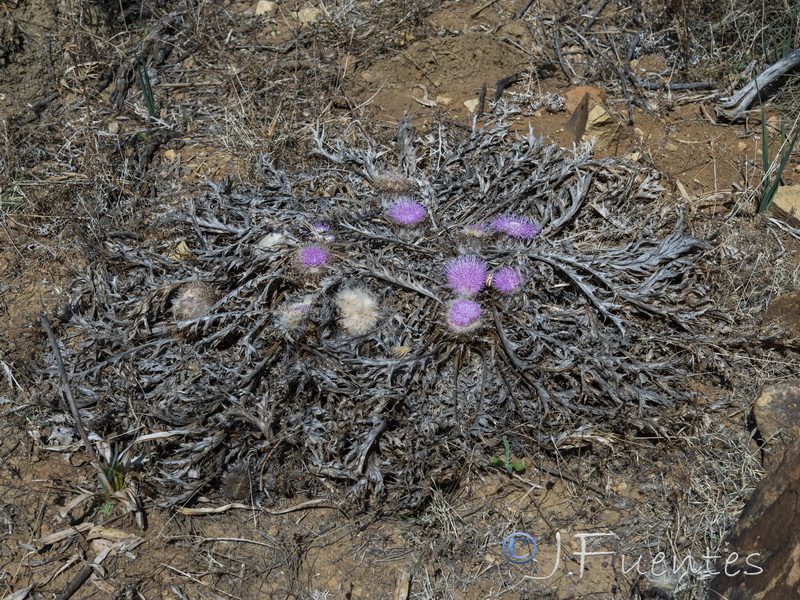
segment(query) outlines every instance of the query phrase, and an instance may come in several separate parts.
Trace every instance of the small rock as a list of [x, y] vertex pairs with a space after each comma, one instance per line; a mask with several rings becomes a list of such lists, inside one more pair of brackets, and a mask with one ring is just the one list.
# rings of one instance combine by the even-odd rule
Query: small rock
[[527, 28], [522, 20], [515, 20], [502, 27], [500, 31], [503, 34], [514, 37], [521, 37], [525, 36], [528, 32]]
[[637, 162], [639, 161], [641, 157], [641, 153], [637, 151], [635, 151], [625, 155], [624, 158], [632, 162]]
[[470, 113], [475, 113], [477, 110], [480, 103], [480, 98], [475, 98], [463, 102], [464, 105]]
[[309, 7], [302, 9], [297, 13], [297, 17], [301, 24], [308, 24], [313, 23], [319, 20], [321, 16], [322, 12], [318, 9], [313, 7]]
[[796, 438], [800, 438], [800, 379], [787, 382], [765, 386], [761, 394], [754, 404], [753, 412], [757, 426], [763, 438], [768, 441], [775, 440], [785, 446]]
[[797, 566], [800, 552], [800, 529], [797, 525], [797, 499], [800, 495], [800, 439], [786, 453], [782, 461], [759, 482], [738, 523], [734, 526], [726, 540], [724, 548], [718, 552], [722, 559], [714, 571], [720, 572], [710, 583], [710, 597], [737, 600], [760, 598], [782, 599], [796, 597], [800, 576]]
[[602, 131], [604, 129], [615, 124], [613, 119], [603, 107], [599, 105], [595, 105], [588, 114], [585, 136], [599, 135]]
[[748, 146], [745, 142], [741, 141], [739, 143], [738, 141], [737, 147], [740, 152], [742, 152], [746, 151]]
[[602, 103], [605, 102], [607, 97], [605, 91], [595, 86], [578, 86], [567, 91], [564, 95], [564, 102], [565, 108], [569, 114], [573, 113], [584, 97], [587, 93], [598, 102]]
[[120, 125], [118, 121], [113, 121], [109, 124], [108, 129], [109, 133], [116, 134], [120, 131]]
[[586, 125], [584, 132], [583, 139], [596, 138], [596, 148], [600, 149], [605, 148], [614, 148], [615, 152], [619, 150], [623, 150], [629, 147], [630, 141], [630, 135], [624, 127], [618, 123], [614, 117], [606, 111], [603, 105], [597, 103], [589, 112]]
[[274, 14], [277, 10], [278, 6], [276, 3], [269, 0], [259, 0], [256, 6], [255, 11], [255, 15], [260, 16], [270, 16]]
[[772, 300], [764, 314], [762, 321], [762, 327], [770, 327], [779, 328], [786, 331], [781, 339], [785, 341], [793, 339], [800, 339], [800, 291], [796, 291], [780, 295]]
[[794, 228], [800, 227], [800, 185], [796, 184], [795, 185], [779, 186], [773, 198], [769, 211], [772, 215], [784, 221]]
[[169, 149], [164, 152], [164, 158], [170, 161], [174, 161], [177, 156], [177, 152], [173, 149]]
[[449, 97], [440, 95], [436, 97], [436, 102], [441, 105], [445, 106], [449, 106], [452, 103], [453, 99]]
[[780, 119], [777, 115], [773, 115], [767, 118], [767, 126], [775, 131], [779, 131], [781, 127]]
[[665, 150], [669, 152], [676, 152], [678, 149], [677, 145], [671, 142], [669, 142], [665, 144]]

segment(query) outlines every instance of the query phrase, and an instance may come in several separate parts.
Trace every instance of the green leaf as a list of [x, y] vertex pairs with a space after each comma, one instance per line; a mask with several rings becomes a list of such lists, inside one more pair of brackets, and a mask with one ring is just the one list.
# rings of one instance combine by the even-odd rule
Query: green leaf
[[525, 464], [522, 460], [517, 462], [513, 462], [509, 463], [509, 466], [515, 471], [520, 472], [524, 472], [525, 468]]

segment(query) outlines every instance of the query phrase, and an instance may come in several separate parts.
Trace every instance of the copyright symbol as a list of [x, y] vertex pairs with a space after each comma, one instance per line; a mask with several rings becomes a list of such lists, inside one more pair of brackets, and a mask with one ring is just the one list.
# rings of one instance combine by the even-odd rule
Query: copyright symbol
[[[512, 563], [521, 565], [532, 561], [538, 550], [535, 538], [527, 533], [521, 532], [515, 532], [506, 537], [502, 546], [502, 552], [505, 558]], [[528, 553], [524, 554], [517, 554], [517, 544], [525, 544]]]

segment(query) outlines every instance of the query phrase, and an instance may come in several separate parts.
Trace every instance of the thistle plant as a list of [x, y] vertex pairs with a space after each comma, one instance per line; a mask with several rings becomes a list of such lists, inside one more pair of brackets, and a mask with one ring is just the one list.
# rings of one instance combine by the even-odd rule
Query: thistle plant
[[215, 300], [212, 288], [206, 284], [199, 282], [193, 282], [182, 286], [178, 291], [172, 306], [174, 318], [178, 321], [183, 321], [200, 318], [208, 315]]
[[312, 275], [318, 275], [324, 272], [329, 265], [330, 259], [330, 255], [328, 251], [321, 246], [317, 245], [310, 245], [299, 250], [297, 258], [297, 266], [299, 270], [305, 274]]
[[491, 220], [491, 227], [496, 231], [512, 238], [527, 240], [535, 239], [541, 231], [541, 227], [537, 224], [532, 222], [524, 217], [508, 215], [502, 215]]
[[460, 334], [471, 332], [479, 326], [483, 310], [478, 303], [464, 298], [460, 298], [453, 301], [450, 305], [448, 313], [448, 324], [450, 329], [454, 332]]
[[341, 290], [333, 299], [341, 314], [341, 325], [350, 335], [363, 335], [375, 328], [378, 320], [378, 302], [370, 291], [362, 287], [354, 287]]
[[467, 296], [473, 296], [479, 293], [485, 285], [487, 277], [488, 268], [486, 262], [475, 256], [466, 255], [451, 260], [447, 265], [446, 270], [446, 275], [449, 285], [456, 294]]
[[[611, 159], [595, 160], [587, 146], [566, 152], [532, 135], [516, 138], [499, 122], [430, 145], [403, 125], [394, 148], [316, 136], [316, 153], [322, 162], [314, 174], [288, 172], [265, 158], [261, 196], [214, 189], [199, 197], [179, 226], [197, 231], [206, 249], [191, 265], [184, 261], [165, 267], [162, 256], [144, 247], [124, 248], [125, 277], [105, 277], [102, 264], [75, 285], [74, 302], [97, 307], [74, 327], [65, 355], [77, 384], [103, 397], [123, 433], [133, 424], [159, 431], [179, 428], [187, 439], [168, 448], [153, 447], [143, 464], [175, 505], [193, 497], [205, 482], [224, 479], [225, 456], [250, 457], [249, 471], [278, 476], [286, 464], [303, 464], [308, 487], [323, 481], [359, 499], [379, 495], [400, 508], [419, 507], [431, 493], [430, 465], [465, 461], [467, 451], [509, 423], [519, 424], [515, 434], [548, 453], [562, 439], [588, 426], [626, 436], [638, 429], [668, 433], [670, 412], [691, 399], [692, 331], [703, 331], [708, 304], [698, 258], [708, 245], [688, 234], [676, 212], [654, 209], [660, 193], [658, 174]], [[194, 276], [216, 283], [212, 294], [193, 284], [180, 285], [171, 304], [174, 319], [207, 317], [198, 335], [179, 344], [158, 326], [169, 319], [171, 291], [162, 303], [145, 300]], [[321, 198], [304, 193], [318, 175], [328, 172], [346, 180], [350, 194]], [[601, 215], [625, 212], [626, 228]]]
[[503, 267], [494, 272], [491, 278], [491, 283], [492, 287], [503, 293], [508, 294], [519, 290], [522, 284], [522, 277], [519, 271], [510, 267]]
[[388, 206], [387, 213], [391, 220], [400, 225], [407, 226], [411, 226], [419, 224], [426, 216], [425, 208], [417, 201], [408, 197], [399, 197]]
[[398, 195], [410, 192], [413, 188], [413, 182], [407, 177], [396, 171], [384, 171], [373, 180], [373, 186], [375, 190], [381, 193], [394, 194]]

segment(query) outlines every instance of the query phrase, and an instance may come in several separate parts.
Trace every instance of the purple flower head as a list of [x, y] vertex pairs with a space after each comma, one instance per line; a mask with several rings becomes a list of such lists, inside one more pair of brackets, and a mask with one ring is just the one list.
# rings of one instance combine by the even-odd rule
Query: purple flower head
[[487, 264], [476, 256], [465, 255], [454, 259], [449, 262], [446, 268], [446, 275], [450, 286], [458, 295], [472, 296], [476, 294], [482, 289], [485, 284], [487, 275]]
[[296, 313], [306, 314], [310, 311], [311, 307], [311, 303], [300, 302], [289, 305], [288, 309]]
[[387, 207], [387, 215], [394, 221], [399, 224], [408, 226], [415, 225], [424, 219], [426, 215], [426, 210], [420, 203], [409, 197], [399, 197]]
[[451, 304], [448, 316], [448, 321], [450, 329], [458, 333], [463, 333], [477, 326], [482, 314], [482, 310], [479, 304], [470, 300], [461, 298], [456, 300]]
[[327, 242], [332, 242], [336, 240], [336, 236], [334, 235], [330, 226], [324, 223], [316, 223], [311, 225], [311, 235], [316, 238]]
[[492, 220], [491, 224], [492, 228], [511, 237], [519, 239], [533, 239], [537, 237], [541, 231], [540, 226], [522, 217], [507, 215], [501, 215]]
[[311, 273], [317, 273], [327, 266], [330, 256], [326, 250], [320, 246], [312, 245], [303, 248], [299, 253], [299, 264], [300, 268]]
[[510, 293], [516, 291], [522, 285], [522, 277], [518, 271], [510, 267], [502, 267], [493, 274], [491, 286], [503, 293]]

